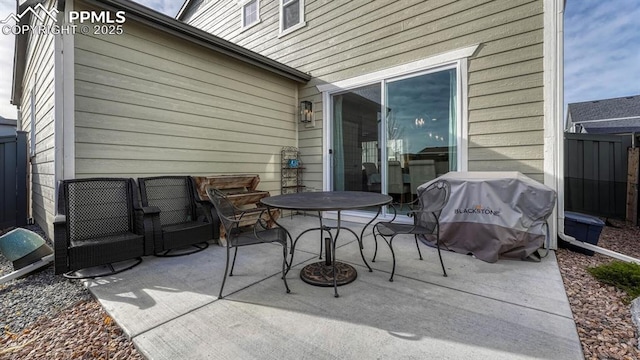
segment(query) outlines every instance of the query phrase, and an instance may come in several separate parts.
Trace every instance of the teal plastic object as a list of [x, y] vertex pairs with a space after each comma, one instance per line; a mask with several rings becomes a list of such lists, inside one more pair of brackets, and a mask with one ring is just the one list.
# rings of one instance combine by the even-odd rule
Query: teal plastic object
[[0, 252], [9, 260], [13, 262], [26, 256], [44, 245], [48, 247], [42, 237], [38, 234], [29, 230], [21, 228], [17, 228], [0, 236]]

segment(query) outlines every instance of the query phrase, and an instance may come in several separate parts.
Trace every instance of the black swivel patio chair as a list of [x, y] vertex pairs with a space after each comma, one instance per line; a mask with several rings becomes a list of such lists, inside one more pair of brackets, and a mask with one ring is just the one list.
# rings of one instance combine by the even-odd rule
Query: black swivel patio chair
[[435, 242], [443, 272], [443, 276], [447, 276], [440, 251], [439, 228], [439, 216], [442, 210], [447, 203], [450, 195], [450, 184], [444, 180], [437, 180], [424, 189], [418, 189], [418, 197], [412, 204], [417, 204], [417, 208], [408, 212], [407, 215], [413, 218], [413, 223], [401, 223], [395, 221], [397, 214], [394, 208], [394, 216], [389, 222], [379, 222], [375, 225], [373, 230], [375, 245], [375, 250], [372, 262], [374, 262], [377, 254], [377, 237], [381, 236], [389, 246], [393, 260], [393, 267], [389, 281], [393, 281], [396, 263], [395, 254], [393, 248], [393, 241], [396, 236], [402, 234], [413, 235], [417, 247], [420, 260], [424, 260], [423, 259], [419, 245], [418, 237], [435, 237]]
[[[281, 245], [283, 250], [282, 277], [287, 293], [291, 293], [285, 278], [289, 268], [287, 261], [287, 242], [290, 237], [286, 230], [276, 224], [270, 229], [263, 217], [263, 213], [267, 213], [268, 209], [264, 208], [262, 212], [257, 218], [255, 225], [251, 226], [240, 226], [243, 221], [243, 217], [248, 217], [255, 216], [255, 211], [244, 211], [237, 208], [231, 203], [224, 193], [212, 187], [207, 187], [206, 191], [211, 202], [226, 233], [226, 261], [224, 274], [218, 297], [222, 298], [223, 290], [227, 276], [232, 276], [238, 250], [239, 247], [267, 243], [276, 243]], [[234, 248], [234, 254], [230, 269], [229, 270], [230, 250]]]
[[154, 252], [155, 256], [179, 256], [191, 254], [204, 250], [209, 246], [208, 241], [213, 239], [214, 233], [213, 221], [207, 212], [199, 203], [195, 196], [195, 185], [193, 179], [188, 176], [161, 176], [159, 177], [138, 178], [142, 203], [143, 206], [154, 206], [160, 209], [159, 220], [154, 225], [155, 231]]
[[90, 178], [60, 181], [58, 189], [58, 212], [54, 221], [54, 268], [55, 274], [61, 274], [69, 278], [90, 278], [114, 274], [134, 267], [142, 261], [142, 256], [151, 254], [153, 247], [152, 217], [157, 215], [157, 209], [140, 207], [138, 201], [138, 193], [133, 179], [119, 178]]

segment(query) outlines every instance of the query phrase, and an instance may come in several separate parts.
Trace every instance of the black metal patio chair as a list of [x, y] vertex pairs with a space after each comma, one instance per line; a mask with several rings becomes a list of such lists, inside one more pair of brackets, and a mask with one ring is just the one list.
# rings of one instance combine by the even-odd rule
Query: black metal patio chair
[[154, 252], [155, 256], [181, 256], [195, 253], [206, 249], [214, 236], [214, 227], [212, 219], [206, 210], [201, 206], [196, 198], [194, 180], [188, 176], [162, 176], [158, 177], [138, 178], [142, 203], [143, 206], [154, 206], [160, 209], [159, 217], [154, 226], [155, 231]]
[[[287, 262], [287, 242], [290, 237], [286, 230], [276, 224], [271, 228], [269, 228], [261, 213], [256, 219], [255, 225], [251, 226], [242, 226], [244, 216], [255, 216], [255, 211], [244, 211], [237, 208], [231, 203], [224, 193], [212, 187], [207, 187], [206, 191], [211, 202], [226, 233], [226, 257], [225, 270], [218, 297], [222, 298], [223, 290], [227, 276], [232, 276], [238, 250], [239, 247], [268, 243], [276, 243], [282, 246], [283, 250], [282, 277], [287, 293], [291, 293], [285, 278], [290, 266]], [[234, 254], [230, 269], [229, 270], [230, 251], [234, 247]], [[261, 211], [265, 213], [269, 210], [265, 208]]]
[[389, 281], [393, 281], [393, 277], [395, 272], [396, 262], [395, 254], [393, 248], [393, 241], [396, 236], [402, 234], [413, 235], [417, 247], [420, 260], [423, 260], [419, 244], [418, 236], [426, 237], [431, 236], [435, 237], [435, 242], [443, 272], [443, 276], [447, 276], [440, 251], [439, 230], [439, 217], [440, 213], [448, 201], [450, 194], [450, 184], [444, 180], [437, 180], [424, 189], [418, 189], [418, 197], [412, 204], [417, 205], [417, 208], [408, 212], [407, 215], [413, 218], [413, 223], [406, 223], [396, 222], [396, 218], [397, 214], [394, 206], [394, 217], [389, 221], [379, 222], [375, 225], [373, 230], [375, 245], [373, 260], [374, 263], [377, 253], [377, 237], [381, 236], [389, 246], [393, 260], [393, 267]]
[[153, 247], [152, 217], [157, 215], [157, 209], [139, 207], [137, 189], [133, 179], [119, 178], [90, 178], [60, 181], [58, 189], [58, 212], [54, 221], [54, 272], [69, 278], [90, 278], [114, 274], [134, 267], [142, 261], [142, 256], [151, 254]]

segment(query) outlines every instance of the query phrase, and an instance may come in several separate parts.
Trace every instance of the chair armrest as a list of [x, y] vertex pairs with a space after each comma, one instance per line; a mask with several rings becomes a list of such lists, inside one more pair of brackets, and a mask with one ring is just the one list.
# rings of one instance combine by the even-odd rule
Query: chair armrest
[[266, 207], [256, 207], [258, 208], [254, 208], [245, 210], [239, 210], [237, 218], [241, 219], [244, 215], [249, 214], [253, 214], [258, 213], [258, 219], [262, 217], [262, 215], [269, 209]]
[[198, 221], [202, 222], [206, 219], [207, 222], [212, 223], [212, 219], [210, 215], [210, 209], [212, 206], [209, 200], [201, 200], [197, 195], [194, 202], [195, 206], [195, 217]]
[[388, 206], [389, 208], [393, 210], [393, 215], [392, 219], [388, 221], [383, 221], [386, 222], [392, 222], [396, 219], [397, 215], [397, 210], [394, 204], [392, 203], [391, 202]]
[[210, 200], [208, 199], [204, 200], [199, 198], [198, 196], [195, 200], [196, 204], [199, 205], [205, 205], [210, 204]]
[[136, 221], [136, 233], [144, 236], [144, 255], [151, 255], [160, 250], [161, 249], [156, 249], [156, 244], [160, 242], [161, 244], [162, 236], [162, 231], [160, 221], [160, 209], [155, 206], [144, 206], [135, 208], [134, 210], [137, 214], [138, 221]]
[[144, 206], [139, 209], [142, 210], [142, 211], [144, 215], [149, 215], [158, 214], [160, 213], [160, 209], [158, 207], [154, 206], [148, 206], [144, 207]]
[[[256, 225], [260, 225], [265, 230], [269, 228], [266, 220], [262, 218], [264, 213], [268, 211], [269, 209], [266, 207], [262, 208], [261, 209], [261, 210], [259, 214], [258, 213], [258, 217], [256, 220]], [[271, 212], [269, 210], [268, 214], [270, 218], [271, 216]]]
[[68, 258], [68, 253], [69, 241], [66, 230], [67, 224], [65, 215], [57, 214], [54, 219], [54, 237], [53, 241], [54, 249], [54, 274], [62, 274], [69, 271]]

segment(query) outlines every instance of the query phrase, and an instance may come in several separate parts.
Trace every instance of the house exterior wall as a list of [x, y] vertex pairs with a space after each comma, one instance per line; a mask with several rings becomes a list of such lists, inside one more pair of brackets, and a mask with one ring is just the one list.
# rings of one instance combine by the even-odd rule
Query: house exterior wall
[[539, 181], [543, 181], [543, 106], [543, 0], [454, 1], [448, 0], [375, 2], [362, 0], [352, 1], [305, 0], [305, 27], [279, 37], [279, 0], [261, 0], [260, 5], [260, 23], [242, 32], [239, 2], [229, 0], [212, 2], [182, 20], [192, 25], [312, 75], [314, 79], [299, 89], [300, 100], [311, 100], [314, 104], [315, 127], [300, 127], [299, 142], [306, 168], [305, 185], [322, 189], [322, 143], [323, 129], [322, 98], [315, 86], [359, 76], [476, 44], [481, 46], [468, 62], [468, 170], [517, 170]]
[[[29, 176], [30, 180], [30, 215], [36, 223], [40, 225], [47, 235], [52, 239], [53, 231], [53, 219], [55, 215], [55, 169], [54, 158], [55, 154], [54, 123], [54, 52], [55, 44], [54, 35], [32, 31], [27, 33], [26, 61], [24, 74], [21, 80], [22, 88], [22, 95], [20, 99], [21, 114], [18, 123], [19, 130], [28, 132], [29, 146], [31, 151]], [[51, 26], [54, 20], [41, 14], [45, 22], [44, 24], [34, 16], [30, 16], [30, 25], [37, 26]], [[49, 10], [53, 9], [56, 4], [52, 1], [47, 1], [42, 4]]]
[[297, 142], [297, 86], [295, 82], [243, 63], [132, 20], [126, 20], [123, 35], [75, 35], [75, 169], [77, 178], [104, 176], [142, 177], [163, 175], [258, 174], [262, 180], [258, 189], [280, 193], [280, 151], [283, 146], [295, 146]]

